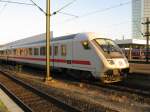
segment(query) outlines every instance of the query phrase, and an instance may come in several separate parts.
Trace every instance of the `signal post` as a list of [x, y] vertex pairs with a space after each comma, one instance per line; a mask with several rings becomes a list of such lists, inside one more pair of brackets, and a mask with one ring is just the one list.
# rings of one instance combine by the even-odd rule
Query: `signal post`
[[146, 47], [146, 62], [149, 62], [149, 38], [150, 34], [149, 27], [150, 21], [148, 17], [147, 16], [146, 21], [147, 22], [141, 24], [147, 25], [146, 26], [146, 31], [144, 36], [146, 37], [146, 42], [147, 40]]

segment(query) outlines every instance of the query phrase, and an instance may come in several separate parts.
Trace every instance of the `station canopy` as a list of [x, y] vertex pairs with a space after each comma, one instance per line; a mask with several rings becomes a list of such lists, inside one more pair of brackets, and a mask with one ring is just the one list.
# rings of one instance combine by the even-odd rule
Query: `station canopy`
[[[144, 40], [140, 39], [127, 39], [123, 40], [115, 40], [116, 43], [122, 48], [131, 48], [129, 47], [134, 48], [146, 48], [147, 41], [143, 39]], [[150, 44], [150, 41], [149, 42]]]

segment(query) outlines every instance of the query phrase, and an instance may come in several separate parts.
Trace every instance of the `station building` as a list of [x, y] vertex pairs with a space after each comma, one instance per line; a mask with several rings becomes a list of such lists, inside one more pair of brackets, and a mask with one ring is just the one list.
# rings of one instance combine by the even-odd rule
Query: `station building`
[[142, 24], [142, 23], [146, 21], [146, 18], [149, 18], [150, 20], [150, 0], [132, 0], [132, 38], [136, 39], [140, 39], [144, 38], [142, 34], [143, 33], [147, 32], [146, 31], [146, 29], [145, 31], [146, 26]]

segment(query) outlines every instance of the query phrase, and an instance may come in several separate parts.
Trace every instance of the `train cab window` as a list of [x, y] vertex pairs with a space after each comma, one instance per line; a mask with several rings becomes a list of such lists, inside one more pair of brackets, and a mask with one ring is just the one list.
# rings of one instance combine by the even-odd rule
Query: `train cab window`
[[40, 54], [41, 56], [45, 56], [46, 54], [46, 48], [44, 47], [40, 47]]
[[67, 52], [67, 48], [66, 45], [61, 45], [61, 54], [62, 56], [66, 56]]
[[58, 46], [54, 46], [54, 56], [57, 56], [58, 54]]
[[90, 49], [89, 42], [87, 41], [83, 41], [81, 42], [83, 47], [85, 50], [89, 50]]
[[39, 48], [34, 48], [34, 55], [37, 56], [39, 55]]

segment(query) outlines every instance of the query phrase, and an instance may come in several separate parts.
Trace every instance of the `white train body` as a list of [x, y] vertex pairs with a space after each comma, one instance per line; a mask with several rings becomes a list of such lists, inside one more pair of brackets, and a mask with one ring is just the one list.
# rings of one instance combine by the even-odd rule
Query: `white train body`
[[[91, 73], [92, 76], [101, 80], [106, 83], [115, 82], [122, 80], [123, 77], [128, 73], [129, 65], [128, 61], [127, 60], [120, 49], [113, 41], [109, 39], [101, 38], [98, 34], [92, 33], [79, 33], [77, 34], [69, 35], [61, 37], [53, 38], [51, 42], [51, 46], [50, 50], [51, 54], [50, 61], [51, 67], [72, 71], [72, 72], [77, 71], [82, 71], [85, 75], [89, 76], [90, 75], [86, 73]], [[45, 51], [46, 51], [45, 46], [45, 34], [35, 36], [20, 40], [7, 44], [0, 48], [0, 59], [3, 60], [13, 61], [21, 63], [25, 63], [30, 65], [44, 65], [46, 64]], [[77, 74], [75, 75], [79, 75], [81, 74]]]

